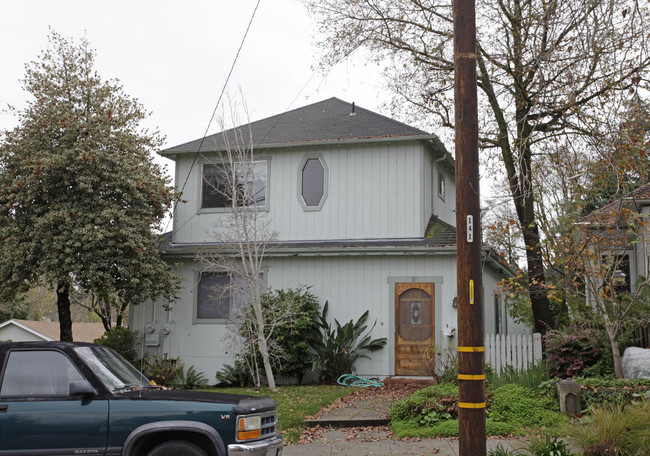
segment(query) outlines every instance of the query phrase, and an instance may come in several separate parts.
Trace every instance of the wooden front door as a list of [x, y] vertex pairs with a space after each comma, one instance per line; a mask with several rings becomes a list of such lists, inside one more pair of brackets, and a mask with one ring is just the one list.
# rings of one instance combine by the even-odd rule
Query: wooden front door
[[426, 360], [434, 354], [430, 348], [434, 341], [435, 317], [434, 294], [434, 283], [395, 283], [395, 320], [396, 326], [395, 349], [395, 375], [422, 376], [431, 375], [431, 368], [433, 368], [433, 360]]

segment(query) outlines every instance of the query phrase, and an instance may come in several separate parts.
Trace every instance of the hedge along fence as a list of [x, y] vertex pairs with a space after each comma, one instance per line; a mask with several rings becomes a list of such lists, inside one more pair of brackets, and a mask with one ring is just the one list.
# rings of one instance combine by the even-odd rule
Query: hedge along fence
[[499, 375], [506, 366], [512, 366], [515, 370], [520, 371], [527, 369], [530, 365], [534, 365], [541, 361], [542, 357], [542, 343], [541, 334], [536, 333], [532, 334], [505, 335], [495, 334], [490, 334], [485, 336], [485, 363], [490, 364], [495, 373]]

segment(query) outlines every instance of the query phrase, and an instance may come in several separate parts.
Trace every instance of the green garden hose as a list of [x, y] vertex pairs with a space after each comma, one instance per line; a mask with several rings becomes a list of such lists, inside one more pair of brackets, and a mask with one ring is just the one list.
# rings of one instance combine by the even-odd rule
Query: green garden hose
[[384, 383], [378, 381], [378, 379], [368, 379], [354, 375], [350, 374], [346, 374], [339, 377], [337, 381], [338, 384], [344, 386], [371, 387], [369, 386], [378, 387], [384, 386]]

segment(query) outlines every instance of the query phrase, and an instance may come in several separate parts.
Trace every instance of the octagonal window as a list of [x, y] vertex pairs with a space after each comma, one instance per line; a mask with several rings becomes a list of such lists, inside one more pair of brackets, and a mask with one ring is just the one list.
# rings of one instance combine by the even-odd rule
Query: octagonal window
[[325, 170], [319, 158], [308, 158], [305, 162], [302, 168], [301, 185], [301, 194], [305, 204], [308, 207], [318, 207], [322, 201], [325, 191]]

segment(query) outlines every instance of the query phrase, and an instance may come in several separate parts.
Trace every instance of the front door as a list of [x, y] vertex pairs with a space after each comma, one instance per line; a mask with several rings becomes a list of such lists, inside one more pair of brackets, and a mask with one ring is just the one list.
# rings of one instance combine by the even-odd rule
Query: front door
[[395, 318], [396, 326], [395, 349], [395, 375], [420, 376], [430, 375], [433, 367], [433, 359], [426, 359], [433, 357], [434, 353], [431, 348], [434, 341], [435, 316], [434, 295], [434, 283], [395, 283]]

